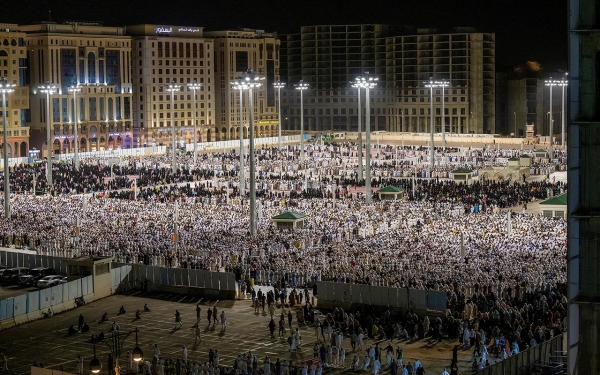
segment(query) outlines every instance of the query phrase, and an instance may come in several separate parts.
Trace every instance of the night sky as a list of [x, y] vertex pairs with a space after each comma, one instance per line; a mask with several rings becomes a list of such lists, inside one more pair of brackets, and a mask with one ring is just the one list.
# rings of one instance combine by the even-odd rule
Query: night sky
[[322, 0], [271, 1], [259, 0], [250, 1], [230, 0], [8, 0], [3, 0], [0, 22], [23, 24], [49, 20], [48, 10], [52, 10], [52, 21], [81, 20], [102, 22], [106, 25], [125, 25], [139, 23], [169, 24], [191, 26], [203, 26], [207, 30], [245, 27], [277, 32], [281, 34], [299, 32], [300, 26], [326, 24], [382, 23], [413, 26], [417, 28], [433, 27], [442, 32], [456, 26], [469, 26], [483, 32], [496, 33], [496, 55], [497, 69], [509, 68], [531, 59], [541, 63], [545, 71], [552, 72], [558, 69], [567, 70], [567, 21], [568, 9], [567, 0], [379, 0], [361, 2]]

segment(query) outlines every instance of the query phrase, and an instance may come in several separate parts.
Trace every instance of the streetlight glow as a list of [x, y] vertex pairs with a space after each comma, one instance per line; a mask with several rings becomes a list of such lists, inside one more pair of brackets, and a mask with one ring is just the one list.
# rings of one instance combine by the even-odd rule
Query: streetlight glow
[[565, 133], [565, 114], [566, 116], [565, 109], [565, 89], [568, 85], [568, 81], [567, 79], [568, 73], [565, 73], [565, 78], [558, 80], [554, 81], [555, 85], [561, 87], [562, 94], [561, 99], [561, 107], [562, 105], [561, 114], [561, 144], [562, 148], [566, 150]]
[[277, 89], [278, 101], [278, 147], [280, 152], [281, 152], [282, 146], [282, 137], [281, 133], [282, 129], [281, 118], [281, 89], [285, 87], [286, 83], [278, 81], [273, 83], [273, 87]]
[[295, 89], [299, 90], [300, 92], [301, 100], [300, 98], [301, 110], [300, 124], [301, 130], [301, 138], [300, 142], [301, 154], [301, 162], [304, 162], [304, 124], [303, 119], [304, 121], [303, 100], [303, 92], [309, 88], [309, 84], [304, 82], [305, 81], [301, 80], [296, 84], [295, 85]]
[[181, 89], [180, 85], [176, 85], [176, 79], [171, 80], [173, 83], [167, 86], [166, 91], [171, 93], [171, 114], [172, 136], [172, 148], [173, 146], [172, 155], [172, 173], [175, 174], [177, 170], [176, 153], [176, 138], [175, 133], [176, 133], [174, 113], [174, 98], [177, 91], [178, 93]]
[[553, 103], [553, 99], [552, 88], [557, 85], [557, 81], [551, 78], [545, 81], [545, 85], [549, 87], [549, 122], [548, 126], [549, 130], [549, 152], [550, 160], [552, 160], [553, 156], [553, 107], [552, 109]]
[[377, 84], [378, 78], [369, 75], [369, 72], [365, 72], [365, 75], [356, 78], [355, 83], [358, 87], [365, 89], [365, 99], [366, 103], [365, 118], [366, 152], [365, 169], [366, 167], [365, 188], [365, 194], [366, 203], [371, 203], [371, 174], [370, 159], [371, 155], [370, 132], [370, 89], [374, 88]]
[[194, 117], [193, 121], [194, 133], [194, 146], [193, 150], [194, 154], [194, 166], [197, 166], [197, 142], [198, 144], [197, 137], [197, 118], [196, 95], [196, 91], [200, 89], [202, 85], [198, 83], [194, 80], [194, 82], [192, 83], [188, 83], [187, 85], [189, 89], [193, 90], [193, 97]]
[[73, 93], [74, 102], [73, 103], [73, 107], [74, 139], [74, 169], [79, 171], [79, 161], [78, 148], [79, 144], [78, 133], [78, 122], [77, 105], [76, 94], [81, 92], [81, 85], [77, 82], [73, 82], [75, 83], [67, 88], [69, 92]]
[[6, 104], [6, 94], [14, 92], [15, 84], [9, 84], [5, 77], [0, 80], [0, 91], [2, 94], [2, 105], [3, 109], [2, 113], [3, 125], [3, 145], [4, 151], [3, 155], [4, 167], [4, 214], [6, 219], [10, 219], [11, 215], [10, 210], [10, 186], [9, 182], [10, 178], [10, 174], [8, 162], [8, 151], [7, 130], [6, 128], [7, 124], [6, 113], [7, 115]]
[[[434, 82], [434, 84], [442, 89], [442, 117], [441, 121], [442, 133], [442, 139], [443, 149], [444, 151], [446, 146], [445, 131], [445, 89], [450, 86], [448, 82], [443, 80], [442, 81], [438, 81]], [[451, 127], [453, 125], [450, 125], [450, 129]]]
[[46, 134], [47, 150], [47, 157], [46, 176], [49, 192], [52, 188], [53, 183], [52, 180], [52, 152], [53, 144], [51, 141], [51, 130], [50, 132], [51, 122], [50, 118], [51, 114], [51, 109], [50, 96], [57, 92], [58, 87], [50, 84], [37, 86], [41, 93], [46, 93], [46, 104], [47, 108], [46, 115], [46, 124], [47, 130]]

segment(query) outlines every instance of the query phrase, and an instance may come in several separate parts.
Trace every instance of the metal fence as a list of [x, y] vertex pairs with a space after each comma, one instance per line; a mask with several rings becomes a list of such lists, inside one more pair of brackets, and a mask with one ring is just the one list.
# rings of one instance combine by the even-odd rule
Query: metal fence
[[[206, 150], [204, 149], [218, 150], [236, 148], [238, 148], [240, 141], [238, 140], [228, 140], [230, 141], [208, 142], [198, 143], [197, 146], [198, 150]], [[254, 138], [254, 145], [276, 145], [279, 141], [279, 137], [266, 137], [264, 138]], [[281, 136], [282, 144], [299, 142], [301, 138], [300, 135], [295, 135], [291, 136]], [[186, 151], [193, 152], [195, 144], [191, 143], [186, 145]], [[249, 139], [244, 139], [243, 142], [244, 147], [249, 147]]]
[[[113, 157], [138, 156], [164, 154], [166, 153], [166, 146], [155, 146], [153, 147], [145, 147], [137, 148], [119, 149], [98, 151], [88, 152], [78, 152], [78, 158], [83, 159], [93, 157], [100, 157], [104, 158]], [[55, 156], [60, 160], [66, 160], [74, 158], [74, 153], [66, 153]]]
[[1, 250], [0, 253], [0, 265], [8, 268], [23, 267], [33, 268], [40, 267], [51, 267], [55, 269], [58, 274], [67, 274], [67, 259], [60, 257], [40, 255], [25, 252]]
[[[511, 356], [489, 367], [479, 371], [476, 375], [520, 375], [540, 373], [543, 374], [566, 374], [566, 359], [563, 355], [568, 334], [564, 333], [543, 342], [536, 346], [523, 351], [516, 355]], [[564, 373], [560, 371], [564, 369]]]
[[351, 284], [320, 281], [316, 282], [319, 301], [366, 304], [382, 306], [387, 306], [399, 308], [409, 308], [422, 311], [434, 311], [445, 312], [447, 304], [447, 292], [417, 289], [399, 288], [361, 284]]
[[173, 268], [134, 264], [114, 264], [111, 273], [113, 290], [117, 290], [119, 286], [128, 288], [139, 287], [147, 280], [151, 284], [157, 285], [199, 288], [228, 291], [236, 291], [235, 275], [231, 273], [202, 270], [179, 268]]

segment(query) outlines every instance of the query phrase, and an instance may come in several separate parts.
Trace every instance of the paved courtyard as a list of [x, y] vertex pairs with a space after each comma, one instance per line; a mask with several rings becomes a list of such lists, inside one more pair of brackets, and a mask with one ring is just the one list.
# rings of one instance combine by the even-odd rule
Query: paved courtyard
[[[78, 353], [84, 357], [85, 373], [89, 374], [88, 365], [93, 356], [93, 346], [90, 342], [91, 335], [103, 332], [107, 335], [113, 319], [119, 323], [123, 332], [139, 327], [139, 343], [147, 359], [151, 358], [155, 342], [159, 345], [164, 358], [181, 358], [182, 345], [187, 345], [190, 361], [208, 361], [208, 352], [211, 347], [219, 351], [222, 365], [231, 366], [238, 353], [252, 351], [261, 361], [267, 354], [272, 360], [288, 358], [296, 362], [312, 357], [315, 335], [313, 327], [300, 326], [303, 344], [297, 352], [290, 353], [285, 339], [270, 338], [267, 326], [270, 317], [265, 313], [255, 314], [249, 300], [228, 301], [200, 300], [202, 309], [201, 318], [202, 340], [199, 345], [194, 345], [195, 306], [197, 298], [171, 294], [155, 294], [142, 296], [138, 291], [127, 295], [115, 295], [45, 319], [0, 331], [0, 353], [6, 354], [10, 374], [29, 374], [31, 363], [35, 360], [48, 368], [59, 369], [62, 364], [63, 371], [76, 372], [76, 361]], [[437, 345], [429, 345], [425, 340], [411, 343], [394, 340], [392, 344], [395, 348], [400, 344], [404, 353], [404, 362], [420, 359], [428, 374], [440, 374], [450, 362], [452, 346], [456, 343], [446, 341]], [[215, 305], [218, 311], [225, 310], [227, 317], [227, 328], [223, 332], [220, 325], [206, 325], [206, 309]], [[90, 333], [69, 335], [68, 328], [71, 324], [76, 324], [81, 313], [90, 326]], [[100, 342], [97, 346], [97, 355], [103, 364], [103, 374], [107, 374], [107, 363], [108, 347]], [[471, 351], [459, 351], [459, 364], [463, 373], [470, 368]], [[131, 335], [124, 344], [123, 353], [132, 350], [135, 345], [135, 336]], [[175, 308], [181, 312], [183, 328], [174, 329]], [[347, 336], [344, 341], [344, 346], [347, 350], [346, 365], [348, 366], [353, 356]], [[135, 320], [136, 309], [142, 310], [146, 302], [152, 311], [143, 314], [140, 320]], [[109, 322], [99, 323], [103, 312], [108, 312]], [[120, 306], [124, 306], [127, 314], [117, 316]], [[366, 347], [374, 342], [367, 340]], [[390, 373], [385, 365], [383, 372]], [[338, 369], [325, 372], [342, 372]], [[361, 363], [365, 353], [360, 353]], [[286, 334], [290, 333], [286, 326]], [[387, 342], [379, 345], [387, 346]]]

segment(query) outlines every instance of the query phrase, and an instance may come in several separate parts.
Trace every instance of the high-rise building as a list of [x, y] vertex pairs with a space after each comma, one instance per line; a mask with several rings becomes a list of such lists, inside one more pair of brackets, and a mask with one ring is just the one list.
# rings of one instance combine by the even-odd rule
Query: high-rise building
[[[214, 131], [215, 140], [239, 139], [240, 113], [239, 92], [232, 87], [231, 82], [251, 69], [259, 76], [264, 78], [261, 86], [254, 91], [254, 137], [264, 137], [277, 135], [278, 119], [276, 100], [276, 91], [272, 84], [279, 80], [280, 42], [276, 33], [267, 33], [261, 30], [245, 29], [239, 30], [230, 30], [206, 32], [204, 36], [214, 38], [215, 52], [215, 72], [214, 76], [216, 81], [216, 125]], [[247, 94], [244, 93], [243, 117], [244, 121], [244, 138], [248, 133]]]
[[[30, 126], [31, 130], [31, 142], [37, 149], [45, 149], [46, 135], [46, 97], [37, 90], [38, 86], [48, 84], [57, 86], [57, 92], [51, 96], [51, 122], [54, 153], [65, 153], [74, 151], [74, 123], [78, 124], [79, 152], [133, 147], [133, 123], [131, 114], [132, 94], [131, 67], [131, 38], [125, 35], [124, 27], [107, 27], [93, 23], [72, 22], [63, 24], [49, 23], [19, 26], [20, 31], [26, 34], [25, 38], [29, 61], [29, 78], [31, 106]], [[80, 85], [81, 91], [74, 94], [78, 102], [74, 103], [74, 95], [69, 92], [69, 86]]]
[[[29, 128], [26, 124], [26, 118], [28, 114], [29, 104], [28, 71], [27, 48], [24, 40], [25, 34], [18, 31], [18, 26], [15, 24], [0, 24], [0, 79], [5, 78], [8, 84], [15, 85], [12, 93], [6, 94], [6, 113], [4, 114], [7, 122], [7, 139], [9, 147], [9, 155], [12, 157], [22, 157], [26, 156], [30, 147], [30, 139]], [[0, 115], [0, 126], [4, 118]], [[2, 111], [2, 103], [0, 103], [0, 111]], [[0, 137], [0, 142], [3, 142], [3, 137]], [[0, 128], [0, 135], [2, 135], [2, 128]]]
[[[194, 142], [194, 119], [196, 120], [197, 130], [196, 139], [200, 142], [215, 140], [215, 88], [213, 64], [215, 58], [213, 40], [205, 37], [202, 27], [142, 24], [127, 27], [127, 34], [132, 37], [133, 49], [132, 73], [133, 77], [133, 112], [136, 146], [172, 145], [172, 124], [175, 125], [178, 146]], [[196, 93], [196, 109], [193, 108], [194, 98], [194, 91], [188, 87], [188, 83], [199, 83], [200, 87]], [[170, 84], [180, 88], [180, 92], [173, 94], [173, 112], [171, 106], [171, 93], [166, 90]]]
[[[436, 81], [446, 80], [450, 86], [444, 91], [445, 105], [445, 131], [465, 133], [493, 133], [495, 129], [495, 34], [479, 33], [470, 28], [456, 28], [448, 33], [440, 33], [434, 29], [418, 29], [415, 34], [410, 27], [375, 25], [323, 25], [302, 27], [299, 34], [285, 35], [282, 44], [282, 77], [289, 83], [282, 104], [286, 109], [285, 117], [289, 117], [288, 128], [299, 129], [299, 94], [293, 91], [293, 84], [301, 79], [312, 87], [305, 94], [305, 128], [310, 131], [357, 131], [357, 94], [350, 84], [357, 76], [367, 73], [379, 79], [378, 85], [371, 93], [372, 130], [424, 132], [429, 130], [429, 90], [423, 84], [431, 78]], [[435, 110], [434, 117], [436, 131], [442, 131], [441, 88], [434, 91]]]
[[[512, 72], [510, 73], [497, 73], [496, 86], [496, 133], [507, 135], [513, 134], [517, 137], [524, 137], [526, 134], [526, 124], [533, 125], [535, 133], [540, 135], [547, 134], [547, 126], [549, 118], [546, 115], [548, 111], [548, 99], [549, 95], [545, 86], [543, 78], [537, 73], [525, 73]], [[560, 99], [560, 95], [556, 96], [558, 90], [554, 90], [554, 99]], [[555, 101], [553, 107], [560, 109], [560, 103]], [[555, 120], [559, 120], [559, 114], [556, 113]]]

